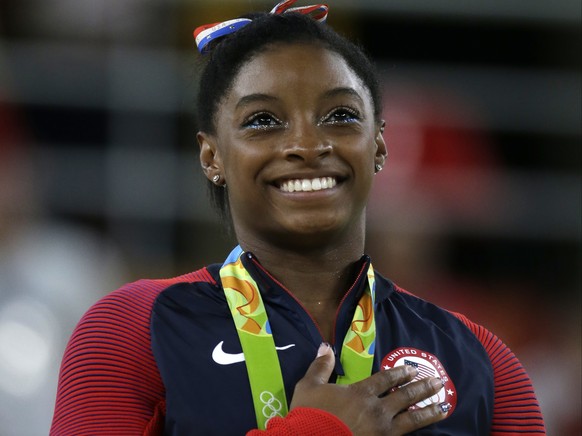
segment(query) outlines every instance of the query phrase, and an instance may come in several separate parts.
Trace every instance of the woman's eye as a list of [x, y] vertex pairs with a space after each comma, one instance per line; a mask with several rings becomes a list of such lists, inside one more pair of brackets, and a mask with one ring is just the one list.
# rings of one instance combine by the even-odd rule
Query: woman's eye
[[257, 129], [267, 129], [279, 126], [283, 123], [280, 120], [271, 114], [267, 113], [259, 113], [251, 116], [245, 120], [242, 126], [246, 128]]
[[359, 112], [351, 108], [344, 107], [340, 107], [333, 110], [329, 113], [323, 118], [322, 123], [333, 124], [347, 124], [355, 122], [360, 120]]

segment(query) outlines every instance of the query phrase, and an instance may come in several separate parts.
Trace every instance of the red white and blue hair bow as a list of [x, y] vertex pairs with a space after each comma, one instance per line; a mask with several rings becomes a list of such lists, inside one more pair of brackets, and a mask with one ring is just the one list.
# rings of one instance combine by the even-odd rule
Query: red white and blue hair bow
[[[209, 43], [219, 38], [235, 32], [250, 23], [253, 20], [246, 18], [239, 18], [218, 23], [214, 23], [200, 26], [193, 32], [196, 44], [200, 53], [205, 54], [209, 49]], [[328, 14], [328, 6], [324, 4], [313, 5], [298, 7], [290, 7], [298, 0], [284, 0], [277, 4], [269, 13], [273, 15], [279, 15], [291, 12], [298, 13], [312, 17], [315, 21], [324, 22]]]

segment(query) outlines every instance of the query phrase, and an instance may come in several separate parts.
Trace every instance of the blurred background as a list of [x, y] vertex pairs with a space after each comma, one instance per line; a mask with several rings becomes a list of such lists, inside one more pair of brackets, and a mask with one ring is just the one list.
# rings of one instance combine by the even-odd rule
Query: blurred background
[[[361, 42], [377, 63], [383, 86], [389, 155], [386, 169], [377, 176], [369, 209], [369, 250], [377, 269], [411, 292], [466, 315], [498, 334], [518, 355], [534, 381], [550, 435], [581, 435], [581, 296], [581, 6], [579, 0], [454, 1], [450, 0], [330, 1], [329, 23], [342, 33]], [[47, 434], [51, 419], [59, 364], [66, 342], [76, 322], [93, 302], [124, 283], [140, 278], [170, 277], [223, 259], [233, 243], [209, 206], [197, 159], [196, 124], [193, 116], [198, 70], [192, 31], [198, 25], [225, 20], [251, 10], [269, 10], [274, 2], [257, 1], [119, 0], [2, 0], [0, 7], [0, 436]]]

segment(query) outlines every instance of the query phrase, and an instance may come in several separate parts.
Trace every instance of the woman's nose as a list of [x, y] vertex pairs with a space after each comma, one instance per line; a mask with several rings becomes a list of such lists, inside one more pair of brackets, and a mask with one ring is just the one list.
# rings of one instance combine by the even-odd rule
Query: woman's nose
[[327, 155], [331, 154], [333, 148], [331, 142], [323, 136], [316, 125], [310, 125], [310, 123], [302, 123], [292, 128], [289, 140], [284, 148], [285, 157], [290, 160], [302, 160], [308, 163], [316, 161]]

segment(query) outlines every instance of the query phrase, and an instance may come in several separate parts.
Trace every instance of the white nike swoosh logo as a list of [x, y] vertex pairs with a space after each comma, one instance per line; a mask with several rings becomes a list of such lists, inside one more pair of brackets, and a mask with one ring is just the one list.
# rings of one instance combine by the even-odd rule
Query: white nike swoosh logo
[[[228, 353], [224, 352], [222, 348], [224, 341], [220, 341], [214, 349], [212, 353], [212, 358], [217, 364], [224, 365], [228, 365], [236, 363], [245, 362], [244, 353]], [[278, 351], [286, 350], [295, 346], [295, 344], [291, 344], [281, 347], [275, 347]]]

